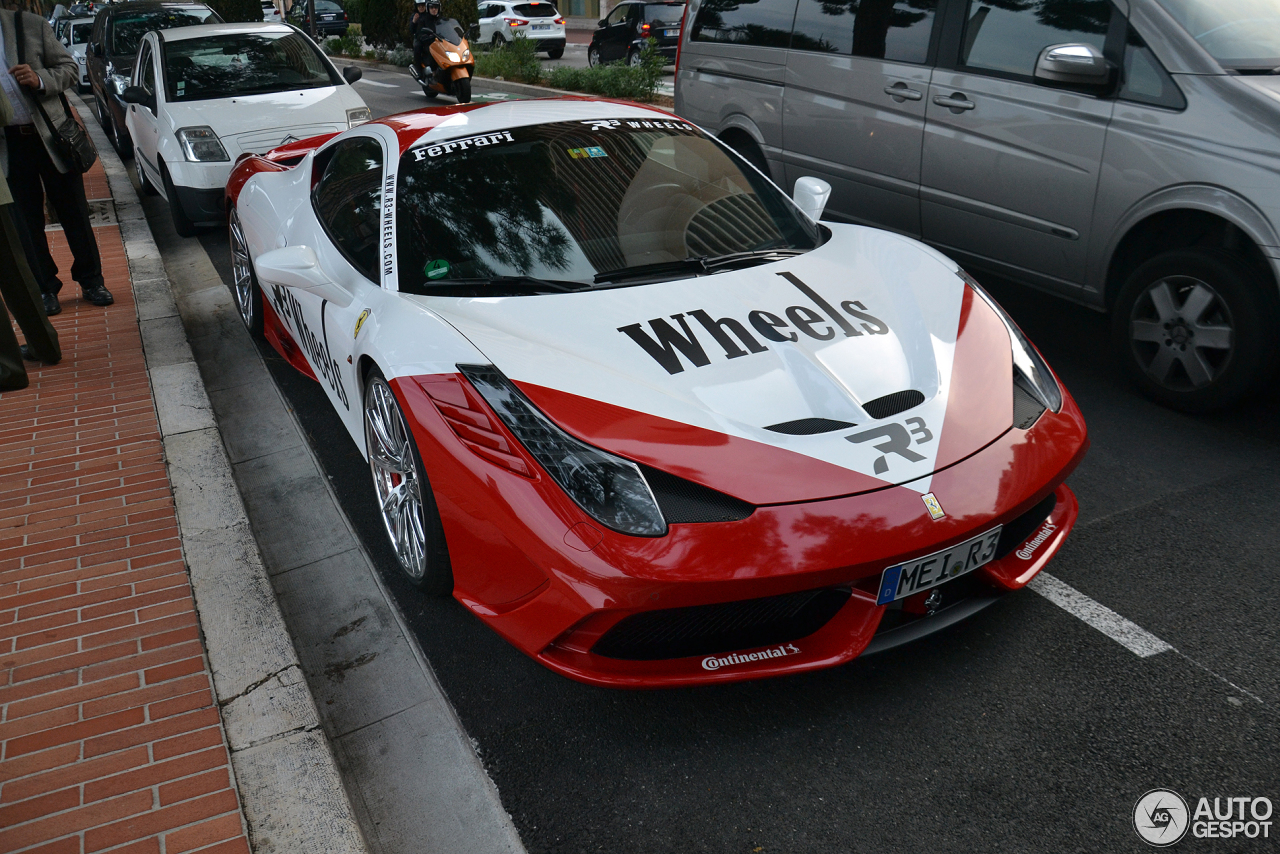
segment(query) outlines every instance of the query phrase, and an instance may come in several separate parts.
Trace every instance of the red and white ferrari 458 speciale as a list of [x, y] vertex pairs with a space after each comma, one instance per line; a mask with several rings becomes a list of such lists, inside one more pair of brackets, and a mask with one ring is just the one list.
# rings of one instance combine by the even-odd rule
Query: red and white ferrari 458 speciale
[[240, 160], [227, 187], [236, 302], [247, 325], [320, 385], [369, 462], [385, 525], [404, 573], [429, 592], [450, 594], [515, 646], [559, 674], [604, 686], [647, 687], [750, 679], [827, 667], [928, 634], [1027, 584], [1060, 548], [1078, 513], [1065, 479], [1087, 450], [1086, 428], [1078, 408], [1012, 320], [957, 264], [920, 242], [873, 228], [817, 222], [829, 187], [801, 178], [794, 201], [725, 145], [667, 112], [623, 103], [568, 98], [441, 108], [400, 114]]

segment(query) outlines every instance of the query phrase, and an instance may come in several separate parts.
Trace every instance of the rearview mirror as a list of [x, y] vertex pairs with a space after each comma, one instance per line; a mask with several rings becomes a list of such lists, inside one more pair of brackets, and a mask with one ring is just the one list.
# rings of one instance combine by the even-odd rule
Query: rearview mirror
[[1080, 43], [1050, 45], [1040, 53], [1033, 77], [1038, 81], [1082, 85], [1101, 85], [1107, 83], [1110, 77], [1111, 66], [1099, 50], [1092, 45]]
[[349, 306], [353, 296], [330, 279], [320, 266], [318, 257], [313, 249], [304, 245], [296, 245], [273, 250], [262, 254], [254, 260], [254, 268], [263, 285], [280, 285], [285, 287], [308, 291], [341, 307]]
[[342, 75], [348, 84], [353, 84], [362, 78], [362, 69], [355, 66], [347, 66], [342, 69]]
[[152, 99], [151, 95], [143, 88], [139, 86], [128, 86], [122, 91], [120, 96], [122, 101], [126, 103], [146, 106], [150, 106]]
[[600, 19], [598, 22], [598, 26], [602, 28], [607, 26], [607, 20], [605, 19]]
[[795, 184], [792, 199], [798, 207], [815, 222], [819, 220], [829, 199], [832, 189], [828, 183], [815, 177], [800, 177]]

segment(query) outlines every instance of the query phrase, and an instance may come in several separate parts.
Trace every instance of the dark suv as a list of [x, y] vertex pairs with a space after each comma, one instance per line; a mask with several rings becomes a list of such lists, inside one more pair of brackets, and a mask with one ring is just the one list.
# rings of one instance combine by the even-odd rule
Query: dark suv
[[[332, 0], [314, 0], [316, 19], [316, 34], [318, 39], [322, 40], [329, 37], [344, 37], [349, 30], [349, 20], [342, 6]], [[308, 3], [304, 0], [297, 0], [292, 8], [291, 19], [305, 32], [309, 33]]]
[[119, 96], [129, 84], [139, 43], [145, 33], [154, 30], [201, 24], [221, 23], [222, 19], [208, 6], [198, 3], [163, 0], [137, 0], [105, 6], [97, 15], [87, 50], [87, 66], [95, 110], [102, 125], [117, 151], [123, 156], [131, 154], [132, 145], [124, 123], [126, 106]]
[[660, 53], [669, 61], [674, 61], [680, 36], [685, 4], [670, 2], [622, 2], [604, 19], [600, 20], [588, 49], [588, 61], [591, 66], [624, 59], [630, 65], [639, 65], [646, 38], [655, 38]]

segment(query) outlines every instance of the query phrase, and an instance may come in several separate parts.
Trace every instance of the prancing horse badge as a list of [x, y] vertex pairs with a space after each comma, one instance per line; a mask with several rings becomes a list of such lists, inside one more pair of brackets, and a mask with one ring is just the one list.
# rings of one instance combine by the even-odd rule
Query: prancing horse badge
[[946, 515], [939, 502], [933, 493], [927, 493], [921, 497], [933, 520], [938, 520], [942, 518]]

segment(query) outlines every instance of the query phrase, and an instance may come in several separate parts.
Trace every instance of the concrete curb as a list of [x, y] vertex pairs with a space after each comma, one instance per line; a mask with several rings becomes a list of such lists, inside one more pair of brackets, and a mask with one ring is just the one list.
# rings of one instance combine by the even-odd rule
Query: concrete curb
[[269, 580], [232, 473], [205, 386], [194, 359], [164, 263], [127, 171], [84, 104], [76, 98], [81, 115], [99, 150], [114, 201], [116, 216], [129, 264], [149, 378], [157, 412], [187, 567], [249, 838], [256, 854], [366, 853], [368, 849], [353, 812]]

